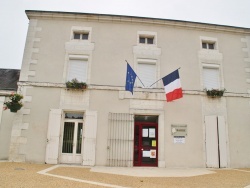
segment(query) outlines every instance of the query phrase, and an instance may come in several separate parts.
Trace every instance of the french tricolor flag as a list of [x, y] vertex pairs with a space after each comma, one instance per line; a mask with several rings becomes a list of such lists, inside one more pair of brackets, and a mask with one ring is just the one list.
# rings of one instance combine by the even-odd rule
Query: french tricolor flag
[[183, 97], [181, 85], [178, 69], [168, 75], [162, 78], [165, 90], [167, 102], [174, 101], [172, 100], [178, 99]]

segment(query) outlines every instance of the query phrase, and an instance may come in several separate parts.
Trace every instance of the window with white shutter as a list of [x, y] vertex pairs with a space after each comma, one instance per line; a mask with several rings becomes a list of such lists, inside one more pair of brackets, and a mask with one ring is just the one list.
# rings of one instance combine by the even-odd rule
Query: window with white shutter
[[218, 66], [214, 66], [208, 67], [210, 66], [204, 66], [203, 69], [203, 82], [204, 88], [209, 89], [207, 90], [216, 89], [220, 89], [220, 79], [219, 66], [217, 67]]
[[68, 66], [68, 70], [67, 81], [71, 81], [71, 80], [76, 78], [79, 82], [87, 82], [87, 60], [79, 59], [70, 59], [69, 62]]
[[[156, 81], [156, 62], [138, 62], [137, 70], [137, 74], [143, 83], [146, 88], [147, 88], [151, 85]], [[143, 86], [139, 80], [137, 80], [137, 86], [139, 87], [143, 87]], [[152, 85], [151, 87], [153, 87]]]

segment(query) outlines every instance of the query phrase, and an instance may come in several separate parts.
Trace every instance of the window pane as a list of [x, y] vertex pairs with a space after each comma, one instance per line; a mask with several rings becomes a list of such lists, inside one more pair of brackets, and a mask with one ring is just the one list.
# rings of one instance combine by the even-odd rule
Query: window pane
[[65, 113], [65, 118], [68, 119], [83, 119], [83, 114], [81, 113]]
[[82, 130], [83, 124], [81, 123], [78, 124], [77, 137], [77, 145], [76, 152], [77, 154], [81, 154], [82, 139], [82, 132], [83, 128]]
[[153, 44], [153, 42], [154, 38], [147, 38], [147, 43], [149, 44]]
[[145, 37], [140, 37], [139, 40], [140, 43], [145, 43], [146, 39]]
[[214, 45], [215, 44], [212, 43], [208, 44], [209, 49], [214, 49]]
[[87, 33], [83, 34], [82, 35], [82, 39], [84, 40], [88, 40], [88, 38], [89, 34]]
[[204, 67], [203, 70], [203, 76], [204, 86], [205, 88], [210, 90], [213, 89], [219, 89], [220, 87], [220, 86], [219, 69], [217, 68], [210, 68]]
[[71, 122], [65, 122], [64, 127], [63, 140], [62, 153], [73, 153], [73, 145], [74, 131], [75, 123]]
[[81, 60], [71, 60], [69, 61], [68, 70], [68, 75], [67, 80], [70, 81], [75, 78], [79, 81], [82, 82], [86, 82], [87, 80], [87, 61]]
[[74, 33], [74, 39], [80, 39], [80, 34], [76, 33]]
[[[142, 81], [146, 88], [147, 87], [148, 87], [156, 81], [156, 64], [149, 64], [139, 63], [138, 66], [138, 75]], [[137, 82], [139, 87], [143, 87], [143, 86], [138, 80]]]
[[202, 42], [202, 48], [206, 49], [207, 47], [207, 43]]

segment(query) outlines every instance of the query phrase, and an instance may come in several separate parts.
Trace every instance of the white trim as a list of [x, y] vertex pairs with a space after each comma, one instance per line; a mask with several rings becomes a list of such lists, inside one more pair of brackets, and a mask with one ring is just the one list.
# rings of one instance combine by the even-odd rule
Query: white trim
[[217, 64], [212, 64], [202, 63], [202, 67], [205, 68], [203, 67], [207, 68], [211, 68], [218, 69], [221, 67]]
[[157, 60], [155, 59], [137, 59], [137, 62], [140, 64], [156, 64], [157, 62]]
[[69, 60], [75, 60], [73, 59], [82, 60], [88, 60], [89, 58], [89, 56], [87, 55], [69, 55], [68, 58], [69, 56]]
[[125, 187], [117, 185], [109, 184], [98, 182], [86, 180], [74, 178], [68, 177], [66, 176], [56, 175], [48, 173], [50, 171], [55, 169], [59, 167], [67, 167], [82, 168], [86, 168], [81, 166], [81, 167], [73, 165], [57, 165], [50, 167], [46, 169], [42, 170], [36, 173], [49, 176], [68, 180], [73, 181], [89, 184], [94, 185], [106, 187], [117, 188], [127, 188], [129, 187]]

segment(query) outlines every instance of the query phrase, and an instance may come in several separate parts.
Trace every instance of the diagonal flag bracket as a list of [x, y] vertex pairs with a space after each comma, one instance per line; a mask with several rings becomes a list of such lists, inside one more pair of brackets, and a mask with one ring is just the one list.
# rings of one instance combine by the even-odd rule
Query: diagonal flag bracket
[[[161, 80], [162, 80], [163, 77], [159, 79], [149, 86], [149, 87], [153, 86], [153, 85]], [[182, 67], [177, 68], [179, 69], [175, 69], [178, 70]]]

